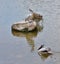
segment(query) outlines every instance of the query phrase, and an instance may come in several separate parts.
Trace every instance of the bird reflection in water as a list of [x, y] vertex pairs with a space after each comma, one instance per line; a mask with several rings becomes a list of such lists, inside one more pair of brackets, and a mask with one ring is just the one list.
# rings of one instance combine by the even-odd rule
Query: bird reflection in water
[[51, 59], [53, 54], [42, 54], [38, 53], [38, 55], [42, 58], [40, 59], [45, 60], [49, 57], [51, 57]]

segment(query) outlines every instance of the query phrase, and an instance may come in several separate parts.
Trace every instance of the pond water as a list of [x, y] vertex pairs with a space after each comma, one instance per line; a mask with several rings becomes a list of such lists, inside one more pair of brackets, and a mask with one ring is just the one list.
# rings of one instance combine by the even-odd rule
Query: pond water
[[[60, 64], [60, 0], [0, 0], [0, 64], [49, 64], [47, 63], [52, 64]], [[40, 31], [36, 32], [38, 31], [33, 32], [25, 33], [11, 31], [11, 25], [16, 22], [19, 21], [24, 20], [27, 16], [28, 15], [30, 14], [29, 9], [29, 8], [42, 15], [43, 17], [43, 28], [40, 28]], [[53, 55], [45, 57], [43, 56], [39, 56], [37, 51], [38, 47], [42, 44], [44, 44], [52, 49], [53, 52], [54, 50]], [[39, 23], [40, 25], [40, 22]]]

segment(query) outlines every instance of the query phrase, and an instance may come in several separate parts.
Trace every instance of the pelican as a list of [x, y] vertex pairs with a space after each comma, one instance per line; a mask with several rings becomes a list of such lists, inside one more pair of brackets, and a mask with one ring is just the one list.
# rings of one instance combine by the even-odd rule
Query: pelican
[[38, 48], [38, 52], [42, 54], [52, 54], [51, 48], [47, 47], [44, 47], [44, 45], [42, 45]]

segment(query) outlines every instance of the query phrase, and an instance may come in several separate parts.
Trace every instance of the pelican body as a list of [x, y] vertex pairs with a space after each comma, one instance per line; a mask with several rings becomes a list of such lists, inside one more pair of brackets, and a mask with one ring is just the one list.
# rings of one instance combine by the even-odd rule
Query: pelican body
[[23, 21], [21, 22], [22, 21], [14, 23], [12, 26], [12, 28], [13, 30], [25, 32], [32, 31], [36, 28], [36, 24], [37, 25], [35, 21], [31, 20], [27, 21]]

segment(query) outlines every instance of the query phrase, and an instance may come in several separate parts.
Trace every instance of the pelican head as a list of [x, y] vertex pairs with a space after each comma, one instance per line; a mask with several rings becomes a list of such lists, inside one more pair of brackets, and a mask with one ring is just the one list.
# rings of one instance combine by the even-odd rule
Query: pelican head
[[37, 49], [39, 50], [44, 47], [44, 44], [43, 44]]

